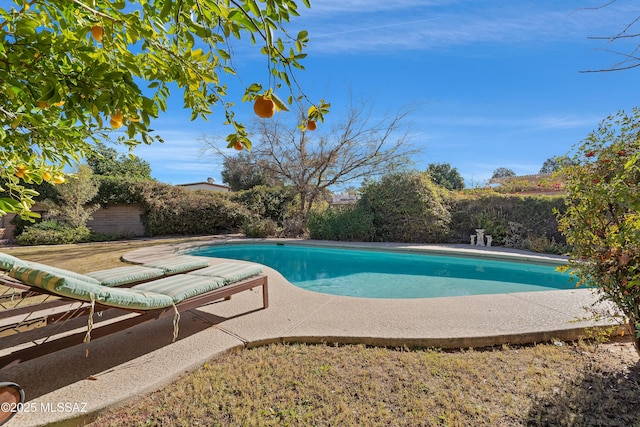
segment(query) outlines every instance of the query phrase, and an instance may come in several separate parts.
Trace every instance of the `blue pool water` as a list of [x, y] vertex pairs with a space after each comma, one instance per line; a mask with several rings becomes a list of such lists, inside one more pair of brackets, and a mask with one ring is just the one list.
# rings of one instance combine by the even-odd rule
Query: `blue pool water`
[[453, 256], [387, 251], [315, 247], [314, 246], [264, 244], [229, 244], [212, 246], [189, 251], [194, 255], [243, 260], [255, 262], [271, 267], [280, 272], [291, 283], [307, 290], [336, 295], [375, 298], [421, 298], [571, 289], [575, 287], [570, 275], [557, 271], [553, 265]]

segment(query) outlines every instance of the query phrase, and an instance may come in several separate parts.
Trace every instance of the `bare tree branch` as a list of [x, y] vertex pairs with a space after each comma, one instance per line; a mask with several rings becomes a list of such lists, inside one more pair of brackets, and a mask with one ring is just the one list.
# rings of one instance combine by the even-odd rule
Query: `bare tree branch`
[[303, 131], [296, 126], [290, 127], [276, 120], [260, 121], [253, 126], [255, 143], [250, 156], [268, 173], [277, 177], [285, 183], [293, 187], [300, 199], [299, 215], [304, 225], [311, 209], [327, 191], [334, 187], [344, 185], [405, 168], [411, 163], [411, 156], [419, 152], [409, 144], [409, 131], [405, 123], [413, 108], [407, 106], [394, 114], [374, 119], [372, 106], [368, 107], [364, 104], [355, 107], [352, 103], [345, 120], [326, 133]]
[[[626, 59], [611, 66], [612, 67], [595, 70], [582, 70], [581, 73], [590, 73], [607, 72], [628, 70], [640, 66], [640, 57], [635, 54], [640, 50], [640, 46], [636, 46], [630, 53], [624, 53], [619, 51], [613, 50], [602, 49], [602, 51], [613, 53], [617, 55], [625, 57]], [[607, 40], [611, 44], [620, 40], [629, 40], [640, 36], [640, 33], [628, 33], [631, 28], [640, 22], [640, 15], [626, 25], [624, 29], [613, 36], [594, 36], [588, 37], [588, 39], [595, 40]], [[612, 0], [600, 6], [589, 8], [584, 8], [581, 10], [598, 10], [609, 6], [616, 2], [616, 0]]]

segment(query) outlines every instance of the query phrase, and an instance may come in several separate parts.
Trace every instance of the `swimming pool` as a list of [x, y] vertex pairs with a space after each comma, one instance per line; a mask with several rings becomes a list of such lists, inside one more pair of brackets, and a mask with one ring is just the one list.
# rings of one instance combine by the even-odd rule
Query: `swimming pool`
[[204, 256], [252, 261], [274, 268], [294, 285], [312, 291], [336, 295], [375, 298], [421, 298], [572, 289], [576, 287], [570, 275], [555, 270], [557, 265], [497, 260], [475, 257], [441, 255], [424, 253], [360, 249], [260, 243], [256, 244], [231, 244], [217, 245], [191, 250], [189, 254]]

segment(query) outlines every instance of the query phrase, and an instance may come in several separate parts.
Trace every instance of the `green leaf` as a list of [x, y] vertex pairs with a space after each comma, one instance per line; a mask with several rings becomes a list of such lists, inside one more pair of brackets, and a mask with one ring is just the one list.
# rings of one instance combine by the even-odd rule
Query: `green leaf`
[[286, 111], [290, 111], [289, 110], [286, 104], [274, 93], [273, 92], [270, 96], [271, 100], [273, 101], [275, 105], [278, 110]]
[[259, 7], [256, 1], [254, 0], [248, 0], [247, 3], [249, 9], [256, 17], [260, 17], [261, 16], [261, 12]]
[[170, 13], [173, 2], [172, 0], [165, 0], [164, 4], [159, 16], [163, 21], [169, 14]]
[[17, 212], [22, 209], [22, 204], [17, 200], [15, 200], [10, 198], [2, 197], [4, 198], [0, 198], [0, 210], [4, 212], [5, 214], [8, 213], [13, 213]]

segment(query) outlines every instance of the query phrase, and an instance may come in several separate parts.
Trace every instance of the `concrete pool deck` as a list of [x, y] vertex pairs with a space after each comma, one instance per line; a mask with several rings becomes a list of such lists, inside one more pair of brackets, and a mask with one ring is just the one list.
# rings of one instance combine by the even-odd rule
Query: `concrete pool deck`
[[[16, 415], [6, 426], [28, 426], [55, 423], [62, 425], [82, 425], [98, 412], [157, 389], [214, 358], [232, 350], [278, 342], [331, 343], [358, 343], [389, 346], [456, 348], [483, 347], [508, 343], [517, 344], [576, 339], [583, 334], [585, 328], [610, 325], [611, 321], [582, 320], [587, 314], [586, 310], [596, 299], [589, 289], [558, 290], [537, 292], [419, 299], [367, 299], [314, 293], [292, 286], [276, 270], [265, 268], [269, 278], [269, 308], [261, 310], [262, 297], [259, 288], [237, 294], [229, 301], [223, 301], [181, 314], [179, 339], [172, 344], [172, 318], [163, 319], [29, 361], [0, 370], [0, 381], [13, 381], [24, 388], [27, 400], [24, 411]], [[377, 248], [482, 254], [493, 258], [512, 257], [531, 260], [561, 261], [559, 257], [540, 256], [525, 252], [465, 245], [415, 245], [377, 244]], [[138, 263], [169, 257], [195, 244], [152, 246], [125, 254], [125, 261]], [[371, 247], [371, 244], [349, 244], [355, 247]], [[222, 241], [198, 241], [198, 245]], [[333, 245], [337, 243], [313, 242], [319, 245]], [[210, 264], [222, 262], [214, 257]]]

